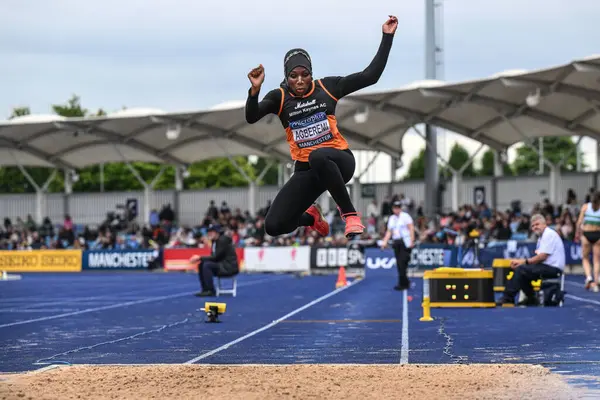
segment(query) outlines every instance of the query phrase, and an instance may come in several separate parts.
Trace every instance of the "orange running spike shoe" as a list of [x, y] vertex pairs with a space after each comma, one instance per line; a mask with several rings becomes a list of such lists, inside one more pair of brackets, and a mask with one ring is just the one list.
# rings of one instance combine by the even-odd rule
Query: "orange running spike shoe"
[[328, 223], [325, 219], [318, 205], [314, 204], [305, 211], [309, 214], [314, 218], [314, 222], [311, 228], [317, 231], [320, 235], [324, 237], [328, 236], [330, 228]]
[[345, 234], [346, 238], [350, 239], [355, 236], [360, 235], [364, 232], [364, 228], [365, 228], [362, 224], [360, 215], [358, 212], [354, 212], [343, 214], [341, 210], [338, 205], [338, 210], [340, 214], [342, 221], [346, 222]]

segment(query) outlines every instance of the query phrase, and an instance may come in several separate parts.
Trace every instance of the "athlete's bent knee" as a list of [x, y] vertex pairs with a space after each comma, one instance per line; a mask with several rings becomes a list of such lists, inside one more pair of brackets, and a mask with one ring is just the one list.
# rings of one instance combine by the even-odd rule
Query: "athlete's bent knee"
[[283, 221], [278, 220], [267, 215], [265, 222], [265, 233], [272, 237], [279, 236], [291, 232]]

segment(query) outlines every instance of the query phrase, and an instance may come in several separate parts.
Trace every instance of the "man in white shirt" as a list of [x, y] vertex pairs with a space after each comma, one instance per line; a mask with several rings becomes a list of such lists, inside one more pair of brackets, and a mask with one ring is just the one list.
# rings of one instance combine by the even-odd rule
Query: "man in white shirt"
[[397, 264], [397, 268], [399, 277], [399, 284], [393, 288], [396, 290], [406, 290], [410, 288], [410, 282], [407, 275], [408, 264], [410, 263], [411, 251], [415, 242], [415, 236], [414, 223], [412, 217], [407, 213], [402, 211], [402, 203], [399, 201], [395, 201], [392, 207], [393, 214], [389, 218], [387, 224], [387, 230], [381, 245], [382, 249], [387, 247], [389, 240], [393, 239], [393, 248]]
[[511, 261], [511, 266], [514, 270], [514, 275], [507, 283], [504, 295], [498, 305], [510, 304], [514, 305], [515, 299], [521, 289], [528, 299], [518, 304], [528, 306], [535, 306], [539, 304], [530, 281], [541, 279], [548, 279], [560, 277], [564, 270], [566, 261], [565, 256], [564, 244], [562, 239], [556, 231], [547, 226], [545, 217], [540, 214], [534, 214], [531, 219], [531, 227], [533, 232], [537, 234], [539, 238], [536, 246], [535, 256], [527, 259], [516, 259]]

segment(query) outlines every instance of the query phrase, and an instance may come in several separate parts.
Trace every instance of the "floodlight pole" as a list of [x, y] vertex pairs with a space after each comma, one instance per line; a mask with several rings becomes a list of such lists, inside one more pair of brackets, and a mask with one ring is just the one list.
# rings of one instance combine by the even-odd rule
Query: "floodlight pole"
[[[439, 186], [439, 180], [437, 161], [437, 135], [436, 128], [429, 124], [425, 124], [425, 135], [427, 144], [425, 155], [425, 215], [430, 218], [435, 216], [439, 207], [437, 196], [431, 195], [427, 193], [437, 193]], [[436, 43], [436, 21], [435, 0], [425, 0], [425, 32], [426, 46], [425, 53], [426, 62], [425, 71], [426, 79], [437, 79], [438, 57], [438, 51], [441, 50]]]

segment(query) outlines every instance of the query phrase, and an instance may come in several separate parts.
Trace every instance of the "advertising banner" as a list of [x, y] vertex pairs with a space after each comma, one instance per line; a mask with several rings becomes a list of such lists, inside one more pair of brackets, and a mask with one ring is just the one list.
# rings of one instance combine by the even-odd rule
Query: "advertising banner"
[[[444, 266], [451, 266], [456, 260], [456, 250], [453, 246], [439, 245], [422, 245], [411, 250], [411, 258], [409, 264], [409, 268], [424, 269], [432, 269]], [[390, 271], [394, 274], [397, 274], [396, 261], [393, 250], [389, 248], [383, 250], [379, 248], [367, 248], [365, 251], [365, 262], [367, 273], [370, 274], [374, 272], [380, 273]]]
[[[197, 265], [192, 265], [188, 262], [193, 255], [206, 256], [211, 256], [211, 248], [205, 247], [203, 248], [182, 248], [166, 249], [163, 251], [164, 269], [168, 271], [185, 271], [190, 270], [197, 271]], [[240, 269], [241, 271], [244, 267], [244, 262], [245, 252], [243, 248], [236, 248]]]
[[290, 247], [251, 247], [245, 248], [244, 255], [245, 262], [244, 266], [244, 270], [250, 272], [306, 272], [310, 271], [310, 258], [311, 248], [308, 246], [292, 246]]
[[150, 249], [142, 249], [138, 250], [102, 250], [86, 251], [83, 253], [82, 266], [82, 270], [139, 270], [148, 269], [150, 262], [159, 256], [159, 251]]
[[[480, 261], [484, 268], [491, 268], [494, 259], [498, 258], [507, 259], [515, 259], [530, 258], [535, 255], [536, 243], [532, 242], [509, 241], [505, 242], [492, 242], [485, 248], [479, 250], [479, 261], [476, 258], [473, 250], [463, 251], [458, 248], [458, 265], [465, 268], [470, 268], [478, 265]], [[581, 244], [568, 241], [564, 241], [565, 255], [565, 265], [580, 265], [582, 261]]]
[[336, 274], [342, 265], [351, 274], [364, 274], [365, 263], [364, 250], [363, 246], [356, 244], [352, 244], [348, 246], [319, 246], [311, 248], [310, 257], [310, 268], [312, 274]]
[[0, 271], [13, 272], [77, 272], [81, 271], [82, 265], [82, 250], [12, 250], [10, 251], [0, 251]]

